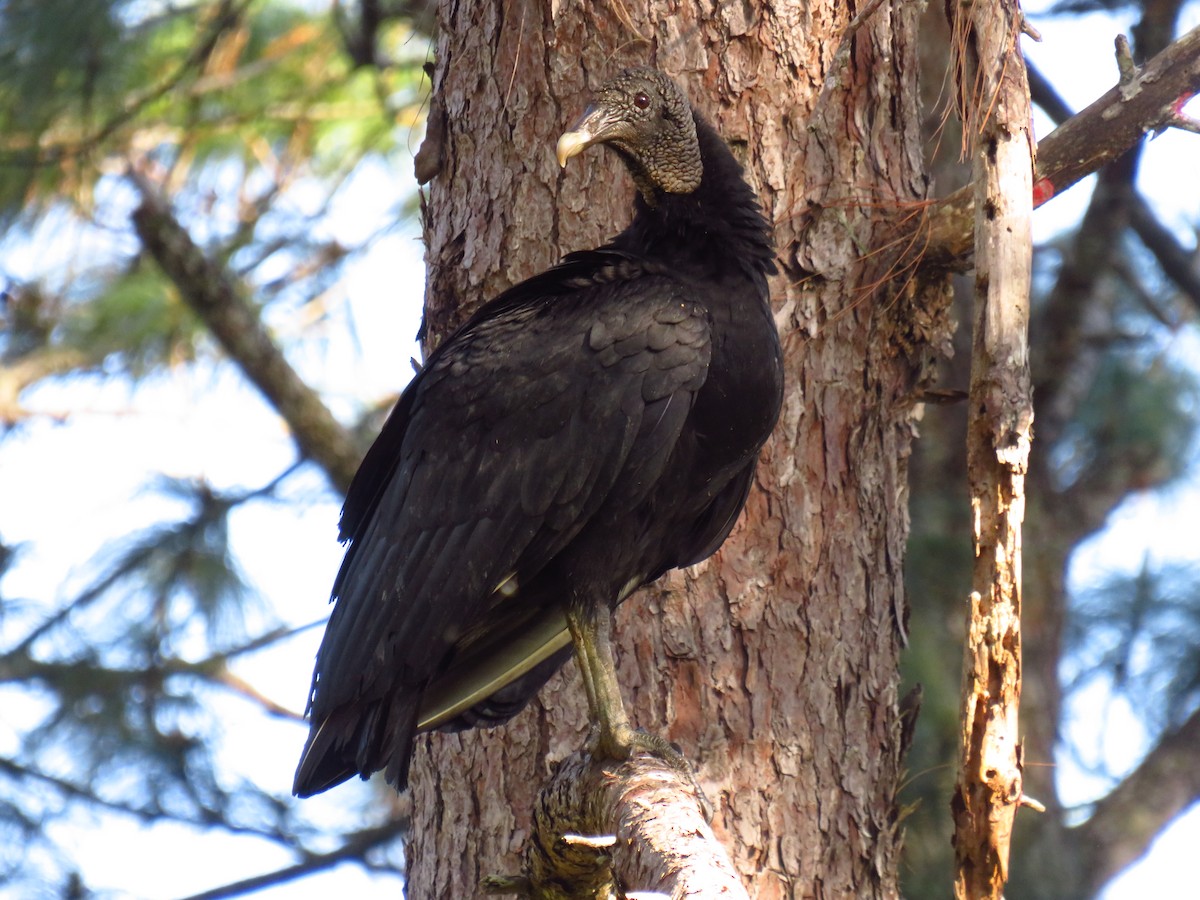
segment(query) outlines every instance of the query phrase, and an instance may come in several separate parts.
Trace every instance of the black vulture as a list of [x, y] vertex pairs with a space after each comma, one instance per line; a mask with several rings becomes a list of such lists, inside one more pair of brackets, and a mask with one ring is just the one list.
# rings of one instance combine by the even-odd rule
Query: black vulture
[[559, 164], [595, 143], [610, 146], [625, 162], [639, 191], [628, 229], [599, 249], [569, 254], [561, 263], [494, 298], [437, 348], [400, 398], [349, 488], [339, 524], [348, 547], [332, 591], [336, 603], [317, 656], [308, 707], [312, 727], [295, 778], [294, 793], [305, 797], [380, 769], [399, 791], [406, 786], [413, 741], [419, 732], [496, 724], [514, 716], [575, 650], [596, 731], [592, 751], [620, 759], [641, 743], [622, 706], [609, 640], [612, 611], [632, 592], [671, 569], [701, 562], [723, 543], [745, 502], [760, 451], [778, 417], [782, 396], [782, 351], [768, 299], [767, 276], [775, 271], [770, 228], [732, 153], [670, 78], [651, 68], [625, 70], [603, 86], [578, 122], [557, 142]]

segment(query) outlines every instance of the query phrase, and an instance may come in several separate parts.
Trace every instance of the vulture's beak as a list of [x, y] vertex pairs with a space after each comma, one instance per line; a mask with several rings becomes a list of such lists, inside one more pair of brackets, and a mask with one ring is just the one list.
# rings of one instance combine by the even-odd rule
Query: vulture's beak
[[609, 137], [608, 132], [612, 125], [610, 111], [602, 106], [593, 104], [588, 106], [577, 122], [559, 138], [556, 150], [557, 159], [560, 166], [565, 168], [568, 160], [593, 144], [605, 140]]
[[572, 130], [562, 134], [557, 142], [556, 153], [559, 165], [564, 168], [570, 158], [582, 152], [594, 139], [591, 133], [585, 130]]

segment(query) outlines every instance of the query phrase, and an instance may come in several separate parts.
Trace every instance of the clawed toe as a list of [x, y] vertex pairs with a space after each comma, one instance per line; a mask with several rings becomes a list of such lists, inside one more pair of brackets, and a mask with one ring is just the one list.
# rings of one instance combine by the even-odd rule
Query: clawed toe
[[594, 758], [621, 761], [629, 760], [635, 753], [641, 752], [660, 760], [678, 773], [692, 787], [705, 820], [711, 823], [714, 813], [714, 808], [707, 798], [696, 777], [696, 770], [678, 748], [661, 736], [634, 729], [626, 725], [606, 733], [600, 729], [594, 729], [588, 741], [588, 751]]

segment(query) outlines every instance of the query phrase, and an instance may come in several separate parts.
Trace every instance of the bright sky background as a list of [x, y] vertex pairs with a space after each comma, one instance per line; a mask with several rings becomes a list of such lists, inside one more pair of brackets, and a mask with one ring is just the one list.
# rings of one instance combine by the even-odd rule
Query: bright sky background
[[[201, 367], [150, 380], [133, 392], [125, 383], [77, 379], [25, 396], [30, 409], [74, 411], [67, 425], [39, 420], [0, 444], [0, 533], [7, 544], [29, 542], [30, 549], [5, 580], [4, 596], [65, 596], [101, 546], [178, 510], [145, 488], [153, 473], [208, 480], [216, 489], [263, 484], [295, 457], [283, 424], [254, 392], [227, 371]], [[331, 317], [325, 348], [292, 362], [346, 406], [399, 391], [411, 373], [424, 277], [421, 246], [414, 230], [385, 238], [348, 276], [345, 314]], [[111, 889], [113, 897], [171, 898], [185, 888], [194, 892], [291, 864], [289, 853], [264, 841], [251, 853], [247, 839], [195, 833], [181, 826], [142, 827], [126, 819], [105, 816], [101, 819], [76, 818], [65, 831], [91, 888]], [[232, 514], [233, 542], [248, 577], [286, 620], [299, 625], [322, 617], [341, 552], [335, 540], [339, 501], [312, 476], [307, 507], [253, 502]], [[1117, 511], [1107, 532], [1083, 548], [1073, 563], [1072, 584], [1082, 585], [1109, 571], [1137, 569], [1152, 542], [1156, 561], [1196, 560], [1200, 479], [1164, 495], [1135, 498]], [[1024, 42], [1029, 55], [1076, 109], [1083, 108], [1116, 81], [1112, 37], [1132, 23], [1098, 15], [1053, 22], [1035, 21], [1046, 41], [1040, 45]], [[305, 731], [299, 724], [267, 720], [250, 703], [227, 696], [219, 701], [227, 728], [221, 758], [262, 787], [286, 794]], [[1178, 885], [1193, 882], [1192, 859], [1200, 839], [1200, 811], [1195, 810], [1160, 839], [1149, 857], [1112, 885], [1106, 900], [1139, 900], [1146, 896], [1178, 896]], [[1166, 221], [1189, 241], [1188, 217], [1197, 215], [1199, 189], [1180, 190], [1180, 173], [1194, 171], [1200, 148], [1196, 135], [1169, 133], [1151, 142], [1142, 167], [1141, 186], [1153, 196]], [[302, 709], [320, 629], [312, 629], [278, 648], [241, 660], [236, 671], [273, 699], [292, 709]], [[1095, 697], [1092, 708], [1076, 706], [1068, 729], [1085, 746], [1094, 746], [1116, 775], [1134, 766], [1147, 739], [1130, 710], [1113, 709], [1121, 727], [1109, 729], [1101, 747], [1096, 710], [1105, 698]], [[397, 897], [399, 884], [349, 865], [254, 896], [266, 898]], [[371, 229], [392, 207], [375, 182], [352, 192], [337, 227], [350, 239]], [[337, 821], [360, 815], [370, 790], [354, 784], [306, 802], [306, 811], [316, 820]], [[1078, 217], [1088, 200], [1088, 188], [1078, 187], [1036, 214], [1039, 241]], [[1109, 783], [1065, 763], [1059, 777], [1065, 801], [1083, 804], [1107, 791]], [[20, 725], [37, 711], [8, 692], [0, 693], [0, 749], [12, 749]], [[0, 264], [6, 275], [28, 276], [48, 264], [47, 250], [28, 247]], [[1170, 351], [1200, 369], [1200, 341], [1189, 332]], [[1187, 27], [1200, 24], [1195, 3]]]

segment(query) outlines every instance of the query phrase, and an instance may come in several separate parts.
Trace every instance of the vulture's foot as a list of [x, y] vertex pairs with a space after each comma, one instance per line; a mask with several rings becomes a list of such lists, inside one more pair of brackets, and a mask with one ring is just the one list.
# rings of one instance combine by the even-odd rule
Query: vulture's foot
[[706, 821], [711, 822], [715, 811], [699, 783], [695, 769], [678, 747], [659, 735], [634, 729], [626, 723], [614, 729], [593, 728], [588, 743], [587, 749], [592, 758], [622, 761], [629, 759], [638, 753], [644, 753], [662, 762], [677, 773], [690, 785]]

